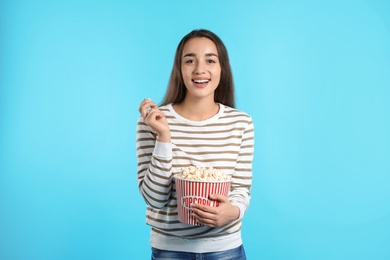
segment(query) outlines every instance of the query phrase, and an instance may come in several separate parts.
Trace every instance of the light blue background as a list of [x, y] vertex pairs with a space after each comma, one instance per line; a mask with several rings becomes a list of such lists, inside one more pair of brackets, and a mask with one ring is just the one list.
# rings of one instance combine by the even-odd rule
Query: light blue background
[[145, 96], [160, 102], [164, 95], [176, 47], [181, 38], [193, 28], [208, 28], [222, 37], [228, 48], [236, 84], [237, 107], [252, 115], [255, 123], [256, 140], [251, 205], [244, 220], [243, 239], [249, 259], [376, 259], [390, 259], [390, 136], [390, 2], [385, 0], [325, 1], [119, 1], [43, 1], [1, 0], [0, 5], [0, 214], [0, 259], [150, 259], [149, 228], [145, 223], [145, 206], [137, 190], [136, 173], [135, 134], [138, 104]]

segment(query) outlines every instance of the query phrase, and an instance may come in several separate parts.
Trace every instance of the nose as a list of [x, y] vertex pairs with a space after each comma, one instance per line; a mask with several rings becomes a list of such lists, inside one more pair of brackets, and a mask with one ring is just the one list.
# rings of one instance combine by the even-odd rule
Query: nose
[[195, 74], [204, 74], [206, 72], [206, 68], [204, 63], [203, 62], [199, 62], [196, 64], [195, 71], [194, 70]]

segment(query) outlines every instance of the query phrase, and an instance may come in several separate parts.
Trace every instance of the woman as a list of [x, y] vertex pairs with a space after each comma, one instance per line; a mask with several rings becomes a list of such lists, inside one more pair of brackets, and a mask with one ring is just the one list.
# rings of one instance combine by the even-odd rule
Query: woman
[[[152, 259], [204, 259], [198, 257], [207, 257], [207, 259], [246, 259], [241, 237], [241, 222], [249, 204], [252, 179], [252, 163], [254, 147], [254, 131], [251, 117], [245, 113], [235, 109], [233, 79], [227, 51], [219, 37], [207, 30], [194, 30], [185, 36], [178, 45], [167, 92], [160, 107], [149, 99], [142, 100], [139, 109], [141, 116], [138, 121], [137, 130], [138, 182], [140, 192], [147, 204], [147, 224], [152, 226], [150, 240], [152, 248]], [[210, 199], [219, 201], [219, 207], [213, 207], [197, 204], [192, 204], [192, 213], [203, 226], [192, 226], [178, 222], [177, 203], [173, 175], [180, 172], [181, 168], [192, 165], [217, 168], [232, 176], [231, 189], [227, 198], [221, 195], [211, 195]]]

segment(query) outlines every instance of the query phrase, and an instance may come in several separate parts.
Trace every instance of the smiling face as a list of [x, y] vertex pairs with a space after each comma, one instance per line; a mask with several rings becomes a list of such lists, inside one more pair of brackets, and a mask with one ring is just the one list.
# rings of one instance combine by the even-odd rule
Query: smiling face
[[214, 92], [219, 84], [221, 76], [221, 68], [219, 60], [217, 47], [212, 40], [202, 37], [200, 38], [195, 38], [191, 39], [185, 44], [182, 55], [181, 68], [182, 77], [187, 90], [185, 99], [186, 98], [194, 99], [192, 98], [201, 99], [206, 98], [212, 100], [214, 103]]

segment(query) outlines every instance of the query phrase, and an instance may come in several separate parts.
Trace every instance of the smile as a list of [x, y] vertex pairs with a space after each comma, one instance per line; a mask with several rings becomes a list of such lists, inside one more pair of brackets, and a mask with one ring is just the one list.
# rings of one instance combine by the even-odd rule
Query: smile
[[194, 83], [199, 84], [204, 84], [209, 82], [209, 80], [203, 79], [201, 80], [193, 80]]

